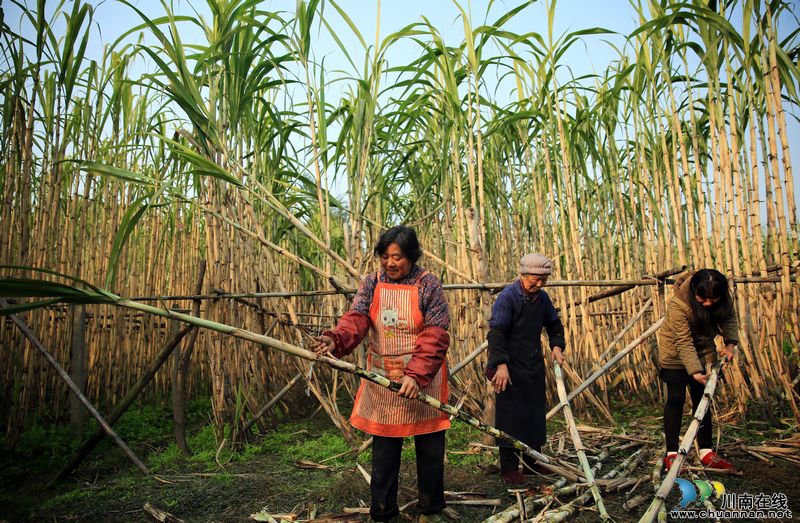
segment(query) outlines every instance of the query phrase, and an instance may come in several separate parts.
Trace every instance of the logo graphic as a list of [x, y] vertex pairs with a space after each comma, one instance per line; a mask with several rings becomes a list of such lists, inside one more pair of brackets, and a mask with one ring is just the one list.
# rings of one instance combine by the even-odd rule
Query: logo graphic
[[[669, 512], [669, 517], [684, 520], [739, 520], [792, 519], [792, 514], [788, 502], [788, 497], [783, 493], [759, 493], [755, 494], [727, 492], [725, 487], [720, 481], [697, 480], [693, 482], [676, 477], [675, 483], [681, 492], [680, 504]], [[709, 505], [712, 496], [715, 503], [719, 500], [719, 508]], [[695, 508], [686, 509], [693, 502], [699, 506]], [[706, 504], [706, 508], [702, 507], [702, 503]]]
[[695, 501], [702, 503], [714, 494], [714, 499], [719, 499], [725, 492], [725, 487], [721, 482], [717, 481], [696, 480], [694, 483], [688, 480], [680, 478], [676, 478], [675, 483], [680, 490], [682, 496], [679, 505], [680, 510], [684, 509], [691, 503]]

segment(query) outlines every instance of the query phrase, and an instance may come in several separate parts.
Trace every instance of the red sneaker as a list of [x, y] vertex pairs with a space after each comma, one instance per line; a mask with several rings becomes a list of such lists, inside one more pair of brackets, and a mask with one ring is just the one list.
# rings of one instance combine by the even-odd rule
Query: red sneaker
[[733, 464], [722, 458], [713, 450], [708, 453], [700, 460], [703, 465], [708, 468], [718, 469], [723, 470], [730, 470], [735, 468]]
[[501, 478], [504, 483], [510, 485], [522, 485], [527, 483], [528, 479], [523, 473], [518, 470], [503, 472], [501, 474]]
[[672, 454], [665, 456], [663, 459], [663, 463], [664, 473], [669, 472], [669, 471], [677, 457], [677, 454]]

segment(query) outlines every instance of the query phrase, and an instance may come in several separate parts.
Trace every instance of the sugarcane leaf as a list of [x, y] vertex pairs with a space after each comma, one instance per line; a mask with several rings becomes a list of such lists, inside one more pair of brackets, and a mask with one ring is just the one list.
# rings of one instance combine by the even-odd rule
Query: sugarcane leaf
[[66, 284], [38, 279], [26, 278], [0, 278], [0, 295], [7, 297], [56, 297], [60, 298], [71, 297], [82, 297], [87, 296], [87, 291]]
[[193, 166], [191, 172], [203, 176], [208, 176], [222, 180], [232, 184], [238, 187], [244, 187], [242, 182], [221, 167], [215, 162], [208, 158], [198, 153], [188, 146], [164, 136], [155, 135], [161, 140], [168, 144], [174, 153]]
[[0, 316], [5, 316], [22, 313], [28, 311], [46, 307], [61, 301], [59, 298], [52, 298], [52, 299], [21, 303], [22, 304], [9, 304], [4, 307], [0, 307]]
[[[98, 295], [102, 296], [112, 301], [116, 301], [119, 297], [105, 290], [98, 287], [83, 279], [56, 271], [37, 267], [16, 265], [0, 265], [0, 270], [7, 270], [33, 272], [55, 276], [68, 280], [81, 285], [89, 289]], [[48, 284], [65, 285], [45, 280], [31, 280]], [[19, 280], [25, 278], [7, 278], [10, 280]], [[67, 285], [67, 287], [81, 291], [73, 286]], [[24, 297], [29, 295], [20, 295]], [[49, 297], [54, 295], [45, 295]]]
[[111, 165], [90, 161], [70, 160], [77, 162], [81, 170], [92, 173], [112, 177], [126, 181], [148, 186], [155, 186], [155, 180], [145, 175], [122, 168]]
[[124, 247], [131, 234], [138, 223], [150, 207], [150, 203], [151, 194], [147, 194], [133, 202], [129, 208], [124, 213], [119, 226], [115, 235], [109, 258], [108, 272], [106, 276], [105, 285], [108, 288], [112, 288], [115, 280], [120, 258]]

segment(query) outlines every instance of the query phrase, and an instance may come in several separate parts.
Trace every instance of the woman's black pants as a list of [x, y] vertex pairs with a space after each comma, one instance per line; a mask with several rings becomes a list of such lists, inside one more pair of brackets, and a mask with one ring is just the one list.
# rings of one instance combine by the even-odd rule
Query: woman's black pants
[[[667, 387], [667, 397], [663, 411], [664, 429], [667, 452], [677, 452], [679, 447], [679, 441], [687, 384], [690, 394], [694, 413], [703, 396], [704, 385], [698, 382], [683, 369], [661, 369], [660, 375]], [[709, 408], [700, 425], [697, 435], [697, 443], [700, 448], [712, 448], [712, 430], [711, 409]]]
[[[393, 437], [373, 436], [372, 453], [371, 501], [370, 516], [374, 521], [386, 521], [400, 513], [397, 502], [398, 484], [403, 438]], [[420, 513], [429, 514], [441, 512], [446, 506], [444, 499], [444, 465], [445, 431], [414, 436], [416, 454], [418, 493], [418, 501], [417, 506]]]

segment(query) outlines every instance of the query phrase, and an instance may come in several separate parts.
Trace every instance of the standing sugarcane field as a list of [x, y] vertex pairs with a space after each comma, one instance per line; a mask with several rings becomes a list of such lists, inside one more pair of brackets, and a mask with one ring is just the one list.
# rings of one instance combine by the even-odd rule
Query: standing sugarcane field
[[516, 522], [789, 521], [800, 517], [800, 176], [791, 165], [800, 163], [800, 2], [782, 0], [1, 0], [0, 16], [0, 523], [33, 522]]

